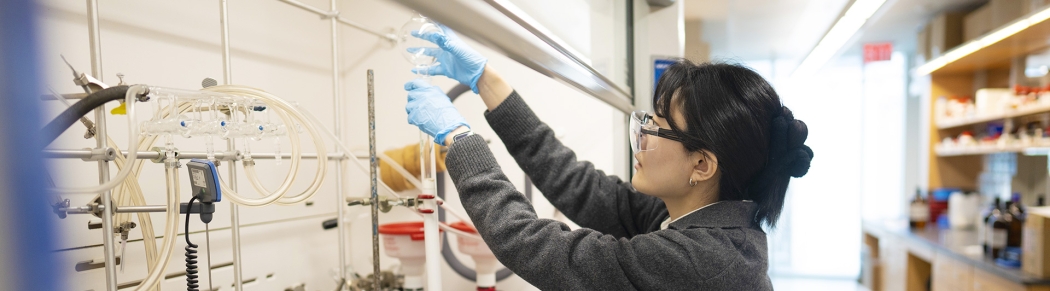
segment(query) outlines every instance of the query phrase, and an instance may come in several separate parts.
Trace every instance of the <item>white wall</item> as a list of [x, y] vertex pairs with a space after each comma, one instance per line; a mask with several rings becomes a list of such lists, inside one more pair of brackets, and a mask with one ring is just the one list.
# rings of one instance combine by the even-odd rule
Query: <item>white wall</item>
[[862, 153], [862, 172], [861, 191], [862, 218], [870, 220], [893, 219], [903, 217], [903, 211], [907, 202], [904, 198], [913, 196], [915, 188], [906, 188], [905, 175], [906, 97], [905, 75], [907, 71], [904, 53], [893, 53], [891, 60], [864, 64], [863, 105], [863, 124], [861, 128], [863, 138]]
[[855, 57], [842, 57], [833, 60], [814, 76], [797, 79], [789, 77], [799, 62], [790, 59], [758, 60], [744, 63], [773, 83], [784, 104], [792, 110], [795, 117], [807, 123], [809, 134], [806, 143], [816, 153], [806, 177], [792, 180], [787, 192], [784, 209], [777, 227], [768, 232], [770, 259], [770, 274], [778, 276], [805, 276], [854, 278], [859, 270], [860, 223], [861, 197], [862, 162], [861, 155], [865, 134], [862, 130], [864, 105], [864, 73], [859, 59]]
[[[100, 2], [103, 81], [116, 84], [115, 73], [124, 73], [126, 82], [196, 90], [205, 76], [222, 81], [217, 1], [146, 2], [113, 0]], [[229, 3], [232, 83], [260, 88], [304, 106], [329, 126], [333, 120], [329, 24], [314, 15], [276, 1], [233, 1]], [[329, 290], [337, 284], [332, 277], [337, 266], [337, 232], [320, 230], [319, 222], [336, 216], [334, 165], [312, 205], [241, 207], [243, 279], [260, 278], [244, 290], [278, 290], [305, 282], [309, 290]], [[416, 143], [419, 132], [406, 122], [403, 83], [414, 78], [397, 49], [374, 36], [341, 25], [340, 54], [345, 141], [351, 148], [366, 148], [365, 69], [375, 69], [377, 142], [380, 150]], [[625, 174], [614, 166], [614, 151], [619, 145], [613, 136], [616, 110], [476, 44], [473, 46], [490, 58], [490, 65], [498, 69], [581, 160], [589, 160], [605, 172]], [[52, 0], [43, 2], [44, 82], [60, 92], [78, 92], [59, 56], [64, 55], [78, 70], [90, 73], [85, 3]], [[82, 214], [56, 222], [64, 238], [57, 254], [70, 281], [70, 290], [105, 289], [103, 271], [73, 272], [74, 262], [103, 258], [99, 231], [85, 229], [86, 221], [99, 219]], [[342, 16], [371, 27], [388, 30], [401, 27], [412, 12], [383, 0], [340, 0]], [[507, 176], [523, 191], [525, 177], [483, 118], [484, 104], [470, 93], [455, 103], [476, 132], [492, 140], [491, 147]], [[222, 202], [210, 227], [212, 265], [232, 261], [229, 202]], [[50, 164], [56, 183], [66, 187], [93, 185], [97, 180], [96, 164], [64, 159]], [[364, 274], [371, 270], [369, 225], [363, 220], [356, 220], [349, 230], [352, 268]], [[162, 166], [148, 162], [140, 176], [148, 204], [164, 204]], [[142, 243], [136, 240], [128, 245], [125, 270], [117, 275], [119, 283], [137, 280], [146, 275]], [[351, 165], [345, 172], [347, 196], [365, 196], [368, 191], [367, 175]], [[77, 124], [58, 139], [50, 148], [84, 148], [94, 146], [94, 141], [82, 139], [83, 127]], [[258, 161], [265, 185], [274, 188], [287, 171], [289, 162]], [[109, 116], [111, 135], [122, 149], [126, 147], [126, 121], [120, 116]], [[445, 266], [443, 273], [446, 290], [462, 290], [474, 287]], [[232, 267], [214, 269], [213, 285], [227, 290], [232, 282]], [[304, 189], [317, 164], [304, 160], [294, 190]], [[397, 209], [380, 217], [381, 222], [419, 220], [405, 209]], [[498, 284], [500, 290], [529, 290], [534, 289], [519, 278], [513, 277]], [[167, 273], [183, 270], [183, 242], [180, 238]], [[202, 139], [175, 139], [180, 150], [204, 151]], [[551, 217], [554, 209], [536, 193], [536, 208], [541, 217]], [[239, 190], [246, 196], [256, 195], [239, 168]], [[272, 140], [251, 144], [254, 152], [273, 152]], [[87, 203], [93, 195], [65, 195], [75, 206]], [[58, 102], [45, 101], [50, 118], [65, 107]], [[185, 288], [183, 277], [165, 281], [165, 289]], [[153, 214], [153, 226], [158, 235], [163, 231], [163, 215]], [[451, 88], [455, 82], [438, 76], [432, 80], [443, 88]], [[351, 218], [368, 211], [363, 207], [348, 208]], [[314, 7], [327, 7], [327, 1], [305, 0]], [[205, 241], [203, 232], [190, 235], [196, 244]], [[457, 208], [459, 203], [453, 190], [448, 202]], [[394, 265], [394, 259], [382, 257], [384, 268]], [[305, 152], [314, 152], [311, 142], [304, 142]], [[194, 220], [192, 230], [203, 230], [203, 225]], [[153, 110], [144, 105], [142, 119]], [[137, 230], [132, 232], [131, 240], [141, 239]], [[183, 185], [189, 178], [181, 172]], [[469, 257], [459, 256], [470, 266]], [[201, 282], [208, 283], [206, 271]], [[183, 191], [183, 202], [190, 196]], [[220, 150], [224, 141], [216, 140]]]
[[634, 82], [635, 105], [637, 109], [651, 111], [651, 104], [653, 89], [653, 57], [683, 57], [685, 44], [684, 11], [684, 1], [678, 1], [667, 7], [651, 7], [644, 1], [634, 1], [635, 45], [634, 49], [635, 59]]

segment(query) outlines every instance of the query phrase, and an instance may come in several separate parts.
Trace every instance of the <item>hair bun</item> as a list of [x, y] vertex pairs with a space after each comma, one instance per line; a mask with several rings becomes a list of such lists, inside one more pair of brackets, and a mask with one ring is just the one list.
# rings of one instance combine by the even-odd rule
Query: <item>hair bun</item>
[[808, 171], [813, 155], [812, 149], [804, 144], [808, 136], [808, 127], [803, 121], [794, 119], [792, 112], [786, 106], [782, 106], [780, 114], [774, 118], [771, 127], [769, 161], [768, 166], [772, 171], [789, 175], [796, 178], [804, 176]]
[[793, 177], [798, 178], [802, 177], [808, 173], [813, 155], [813, 150], [809, 147], [804, 145], [793, 152], [794, 156], [791, 162], [786, 169], [787, 174]]

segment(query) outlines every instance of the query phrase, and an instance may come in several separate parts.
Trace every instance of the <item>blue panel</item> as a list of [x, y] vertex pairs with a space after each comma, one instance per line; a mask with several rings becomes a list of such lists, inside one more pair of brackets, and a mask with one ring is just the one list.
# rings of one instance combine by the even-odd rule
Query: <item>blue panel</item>
[[0, 246], [9, 260], [0, 264], [7, 265], [8, 278], [19, 278], [12, 282], [4, 282], [0, 289], [11, 290], [64, 290], [63, 278], [59, 274], [59, 262], [51, 251], [55, 247], [56, 235], [51, 224], [53, 214], [47, 202], [54, 194], [46, 192], [45, 167], [40, 150], [45, 146], [38, 132], [41, 120], [39, 98], [40, 90], [39, 71], [36, 17], [38, 9], [32, 0], [1, 0], [0, 5], [0, 152], [0, 157], [4, 158], [0, 166], [6, 188], [0, 189], [0, 197], [8, 207], [4, 208], [4, 217], [11, 219], [3, 222], [10, 233], [2, 234], [9, 245]]
[[[652, 90], [654, 93], [660, 78], [667, 68], [678, 61], [674, 59], [660, 58], [655, 58], [653, 61], [653, 75], [654, 77], [652, 85]], [[652, 97], [656, 99], [656, 96]]]

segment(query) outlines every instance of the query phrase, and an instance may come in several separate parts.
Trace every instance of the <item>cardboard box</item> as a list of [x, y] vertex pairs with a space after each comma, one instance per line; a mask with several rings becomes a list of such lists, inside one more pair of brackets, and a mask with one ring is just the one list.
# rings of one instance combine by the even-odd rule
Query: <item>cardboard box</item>
[[991, 31], [992, 27], [991, 22], [991, 5], [985, 5], [973, 11], [966, 15], [964, 21], [964, 40], [969, 41], [974, 39]]
[[930, 59], [941, 56], [945, 52], [957, 46], [963, 42], [963, 25], [965, 14], [960, 12], [947, 12], [939, 15], [928, 24], [929, 28], [929, 39]]
[[1029, 274], [1043, 278], [1050, 277], [1050, 242], [1047, 241], [1047, 235], [1050, 234], [1050, 207], [1029, 207], [1026, 222], [1025, 220], [1022, 237], [1022, 271]]
[[1025, 4], [1024, 6], [1024, 10], [1021, 14], [1025, 15], [1046, 9], [1049, 4], [1050, 6], [1050, 0], [1024, 0]]
[[932, 59], [932, 56], [930, 50], [930, 41], [929, 37], [930, 25], [925, 25], [918, 33], [917, 37], [916, 46], [916, 54], [924, 57], [924, 59], [919, 63], [924, 63]]
[[964, 40], [969, 41], [1016, 20], [1030, 11], [1032, 6], [1040, 7], [1042, 3], [1029, 0], [1022, 1], [1014, 0], [991, 0], [987, 4], [972, 12], [966, 15], [964, 22]]

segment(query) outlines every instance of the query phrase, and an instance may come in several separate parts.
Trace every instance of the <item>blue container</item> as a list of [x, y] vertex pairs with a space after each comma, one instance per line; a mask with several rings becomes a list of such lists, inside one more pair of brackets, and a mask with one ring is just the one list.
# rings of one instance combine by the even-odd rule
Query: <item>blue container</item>
[[957, 188], [939, 188], [933, 190], [931, 194], [933, 200], [938, 201], [948, 201], [950, 195], [954, 192], [961, 192], [961, 190]]
[[1021, 267], [1021, 248], [1017, 247], [1008, 247], [1003, 250], [1003, 254], [999, 258], [995, 260], [997, 265], [1008, 268], [1012, 268], [1016, 269]]

